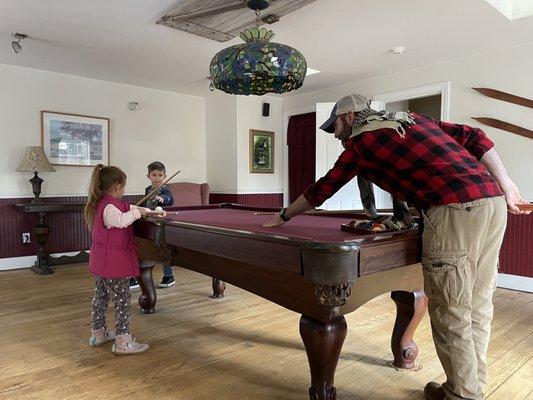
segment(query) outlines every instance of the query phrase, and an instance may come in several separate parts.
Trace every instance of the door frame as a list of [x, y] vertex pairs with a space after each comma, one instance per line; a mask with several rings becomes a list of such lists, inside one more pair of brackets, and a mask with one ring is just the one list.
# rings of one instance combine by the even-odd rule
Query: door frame
[[450, 105], [450, 95], [451, 85], [450, 81], [446, 81], [403, 90], [384, 93], [373, 96], [372, 100], [386, 103], [409, 100], [413, 99], [426, 97], [436, 95], [441, 95], [441, 120], [445, 121], [449, 121]]

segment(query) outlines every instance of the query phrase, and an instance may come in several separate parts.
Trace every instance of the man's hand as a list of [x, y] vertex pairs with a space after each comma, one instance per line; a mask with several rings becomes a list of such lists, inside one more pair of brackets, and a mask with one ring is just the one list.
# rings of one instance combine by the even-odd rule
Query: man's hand
[[264, 224], [263, 223], [263, 227], [275, 227], [283, 225], [287, 221], [283, 221], [279, 215], [280, 214], [276, 214], [274, 218], [270, 221]]
[[162, 197], [158, 195], [158, 196], [155, 197], [155, 199], [158, 200], [156, 201], [160, 203], [164, 203], [164, 201], [163, 197]]
[[490, 174], [498, 183], [504, 194], [509, 211], [514, 214], [530, 214], [532, 211], [520, 211], [517, 206], [519, 204], [529, 204], [526, 200], [521, 197], [517, 187], [511, 179], [500, 157], [494, 147], [486, 152], [480, 160], [480, 161], [488, 170]]
[[509, 211], [514, 214], [530, 214], [532, 211], [522, 211], [516, 206], [519, 204], [529, 204], [529, 202], [522, 198], [516, 185], [511, 181], [509, 184], [502, 188]]
[[[307, 201], [303, 195], [300, 195], [293, 203], [286, 208], [282, 209], [281, 211], [285, 216], [287, 220], [313, 208]], [[275, 227], [283, 225], [286, 221], [281, 218], [280, 214], [276, 214], [276, 216], [270, 221], [264, 224], [263, 223], [263, 227]]]

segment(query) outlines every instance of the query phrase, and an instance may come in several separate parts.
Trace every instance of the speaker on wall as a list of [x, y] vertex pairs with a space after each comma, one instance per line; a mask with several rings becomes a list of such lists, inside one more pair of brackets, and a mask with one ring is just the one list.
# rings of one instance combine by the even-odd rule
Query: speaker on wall
[[270, 104], [268, 103], [263, 103], [262, 106], [262, 116], [267, 117], [269, 116]]

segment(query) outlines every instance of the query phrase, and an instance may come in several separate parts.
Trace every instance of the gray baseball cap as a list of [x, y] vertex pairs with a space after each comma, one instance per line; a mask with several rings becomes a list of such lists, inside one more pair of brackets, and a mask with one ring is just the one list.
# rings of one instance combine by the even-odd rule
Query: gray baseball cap
[[359, 94], [350, 94], [340, 99], [334, 106], [328, 120], [323, 123], [319, 128], [329, 133], [334, 133], [334, 122], [338, 116], [350, 112], [358, 112], [363, 110], [369, 107], [370, 101], [365, 97]]

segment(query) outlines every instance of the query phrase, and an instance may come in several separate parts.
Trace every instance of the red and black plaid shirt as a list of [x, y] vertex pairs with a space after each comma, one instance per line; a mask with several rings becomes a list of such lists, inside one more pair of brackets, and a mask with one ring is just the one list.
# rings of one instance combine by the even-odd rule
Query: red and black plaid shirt
[[310, 204], [316, 207], [332, 196], [344, 185], [358, 174], [367, 179], [398, 198], [406, 201], [421, 210], [432, 206], [454, 203], [462, 203], [488, 197], [501, 196], [502, 192], [495, 180], [490, 176], [486, 168], [477, 161], [495, 145], [480, 129], [467, 126], [438, 121], [428, 116], [413, 114], [415, 124], [406, 129], [406, 134], [404, 139], [393, 129], [382, 129], [363, 133], [348, 140], [345, 144], [345, 149], [329, 172], [306, 190], [303, 194]]

